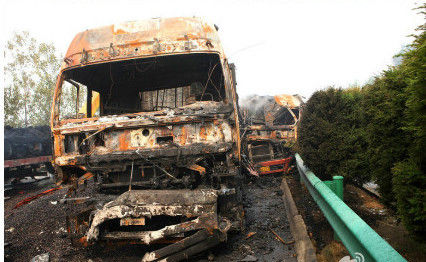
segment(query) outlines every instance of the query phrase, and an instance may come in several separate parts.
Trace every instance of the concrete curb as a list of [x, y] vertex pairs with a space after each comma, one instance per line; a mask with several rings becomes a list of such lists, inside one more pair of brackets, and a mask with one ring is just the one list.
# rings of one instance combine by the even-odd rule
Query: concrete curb
[[297, 256], [297, 262], [317, 262], [315, 250], [307, 232], [306, 226], [301, 215], [300, 215], [298, 211], [295, 203], [293, 199], [285, 177], [284, 177], [281, 184], [281, 189], [283, 193], [283, 199], [285, 206], [287, 217], [289, 221], [290, 225], [290, 229], [292, 234], [295, 241], [295, 245]]

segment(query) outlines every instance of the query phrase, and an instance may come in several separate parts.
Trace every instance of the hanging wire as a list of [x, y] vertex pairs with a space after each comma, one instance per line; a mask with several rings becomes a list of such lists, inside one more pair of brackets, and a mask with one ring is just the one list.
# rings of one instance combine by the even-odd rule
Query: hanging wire
[[133, 172], [134, 162], [135, 161], [132, 161], [131, 171], [130, 178], [129, 187], [129, 191], [131, 191], [132, 187]]
[[212, 75], [215, 68], [218, 64], [217, 62], [210, 71], [209, 69], [208, 76], [208, 78], [203, 89], [203, 91], [200, 99], [202, 100], [203, 97], [206, 90], [208, 84], [210, 80], [211, 76]]

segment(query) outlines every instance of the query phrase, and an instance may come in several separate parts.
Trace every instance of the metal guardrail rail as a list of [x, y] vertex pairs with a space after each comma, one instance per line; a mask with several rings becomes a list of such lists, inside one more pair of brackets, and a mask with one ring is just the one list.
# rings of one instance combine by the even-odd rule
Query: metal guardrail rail
[[388, 262], [395, 261], [407, 261], [369, 226], [350, 208], [322, 181], [304, 165], [303, 161], [299, 154], [296, 154], [296, 161], [301, 180], [304, 184], [330, 224], [339, 238], [352, 256], [357, 262], [384, 261]]

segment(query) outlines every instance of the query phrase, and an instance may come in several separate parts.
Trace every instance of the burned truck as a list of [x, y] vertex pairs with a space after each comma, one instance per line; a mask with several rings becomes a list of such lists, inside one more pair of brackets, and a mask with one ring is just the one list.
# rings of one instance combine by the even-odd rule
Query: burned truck
[[4, 176], [5, 184], [10, 186], [17, 185], [21, 179], [24, 179], [25, 177], [46, 176], [48, 172], [53, 174], [53, 169], [51, 163], [52, 147], [52, 143], [49, 126], [40, 126], [20, 128], [13, 128], [7, 125], [4, 129]]
[[249, 172], [255, 175], [262, 174], [271, 174], [289, 171], [293, 146], [296, 142], [298, 133], [298, 127], [302, 114], [303, 99], [300, 95], [296, 95], [280, 94], [282, 95], [268, 96], [253, 96], [249, 97], [244, 100], [241, 112], [242, 116], [242, 126], [243, 132], [242, 136], [243, 146], [243, 161]]
[[82, 180], [92, 177], [96, 180], [94, 194], [83, 198], [73, 194], [67, 203], [77, 206], [89, 198], [94, 204], [67, 217], [68, 231], [73, 238], [86, 245], [104, 241], [128, 242], [148, 245], [162, 243], [170, 244], [145, 255], [144, 262], [167, 258], [179, 260], [213, 246], [226, 239], [228, 232], [241, 230], [243, 223], [243, 212], [241, 200], [240, 147], [239, 119], [234, 66], [227, 61], [218, 37], [218, 27], [197, 18], [157, 18], [144, 21], [122, 23], [85, 31], [76, 35], [67, 52], [57, 81], [52, 108], [51, 126], [54, 140], [53, 160], [59, 183], [70, 183], [74, 189], [80, 185]]

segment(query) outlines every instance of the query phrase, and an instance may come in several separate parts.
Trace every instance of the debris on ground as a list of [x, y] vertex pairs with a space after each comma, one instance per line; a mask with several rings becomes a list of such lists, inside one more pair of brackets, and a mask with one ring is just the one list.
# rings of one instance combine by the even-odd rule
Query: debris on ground
[[255, 232], [250, 232], [246, 235], [246, 239], [247, 239], [251, 237], [257, 233]]
[[[147, 247], [138, 245], [127, 247], [109, 245], [88, 247], [73, 247], [70, 240], [64, 232], [66, 227], [64, 219], [67, 211], [66, 205], [51, 205], [51, 201], [59, 201], [67, 192], [67, 188], [63, 188], [43, 197], [36, 199], [29, 205], [25, 205], [17, 209], [13, 209], [14, 205], [28, 195], [33, 195], [46, 190], [46, 186], [36, 191], [30, 191], [23, 195], [12, 196], [5, 208], [5, 237], [5, 241], [11, 244], [6, 251], [6, 261], [30, 261], [35, 256], [40, 254], [49, 253], [50, 261], [63, 261], [76, 262], [93, 260], [97, 262], [120, 261], [140, 261], [146, 252], [151, 251]], [[287, 242], [293, 240], [290, 231], [280, 189], [281, 177], [267, 176], [269, 177], [254, 178], [246, 181], [242, 184], [243, 192], [243, 201], [246, 219], [245, 230], [242, 234], [229, 234], [227, 242], [221, 244], [211, 250], [215, 261], [240, 261], [248, 255], [256, 257], [258, 261], [295, 261], [293, 245], [284, 245], [275, 239], [270, 230], [271, 228]], [[192, 261], [206, 261], [211, 253], [205, 252], [194, 257]], [[79, 194], [89, 196], [94, 184], [91, 180], [85, 189]]]
[[255, 256], [251, 255], [247, 255], [246, 257], [239, 261], [246, 262], [258, 261], [258, 260]]
[[31, 261], [32, 262], [48, 262], [50, 261], [50, 257], [49, 253], [43, 253], [45, 254], [38, 255], [34, 257]]
[[37, 194], [33, 196], [28, 197], [21, 201], [17, 204], [15, 205], [15, 209], [23, 205], [27, 204], [36, 199], [45, 195], [50, 194], [57, 190], [61, 188], [62, 187], [55, 187], [57, 188], [52, 188]]
[[282, 239], [274, 230], [270, 229], [272, 233], [276, 236], [277, 239], [285, 245], [289, 245], [294, 243], [294, 241], [291, 241], [287, 242]]
[[[275, 239], [270, 230], [271, 228], [287, 242], [293, 241], [288, 222], [282, 197], [282, 193], [280, 186], [282, 180], [282, 176], [265, 176], [259, 178], [255, 177], [251, 177], [243, 184], [243, 199], [245, 215], [245, 234], [235, 235], [230, 237], [226, 245], [219, 247], [214, 251], [216, 255], [216, 261], [240, 261], [248, 255], [252, 255], [258, 259], [257, 261], [298, 261], [293, 255], [295, 252], [293, 245], [284, 245]], [[250, 232], [257, 232], [251, 235]]]

